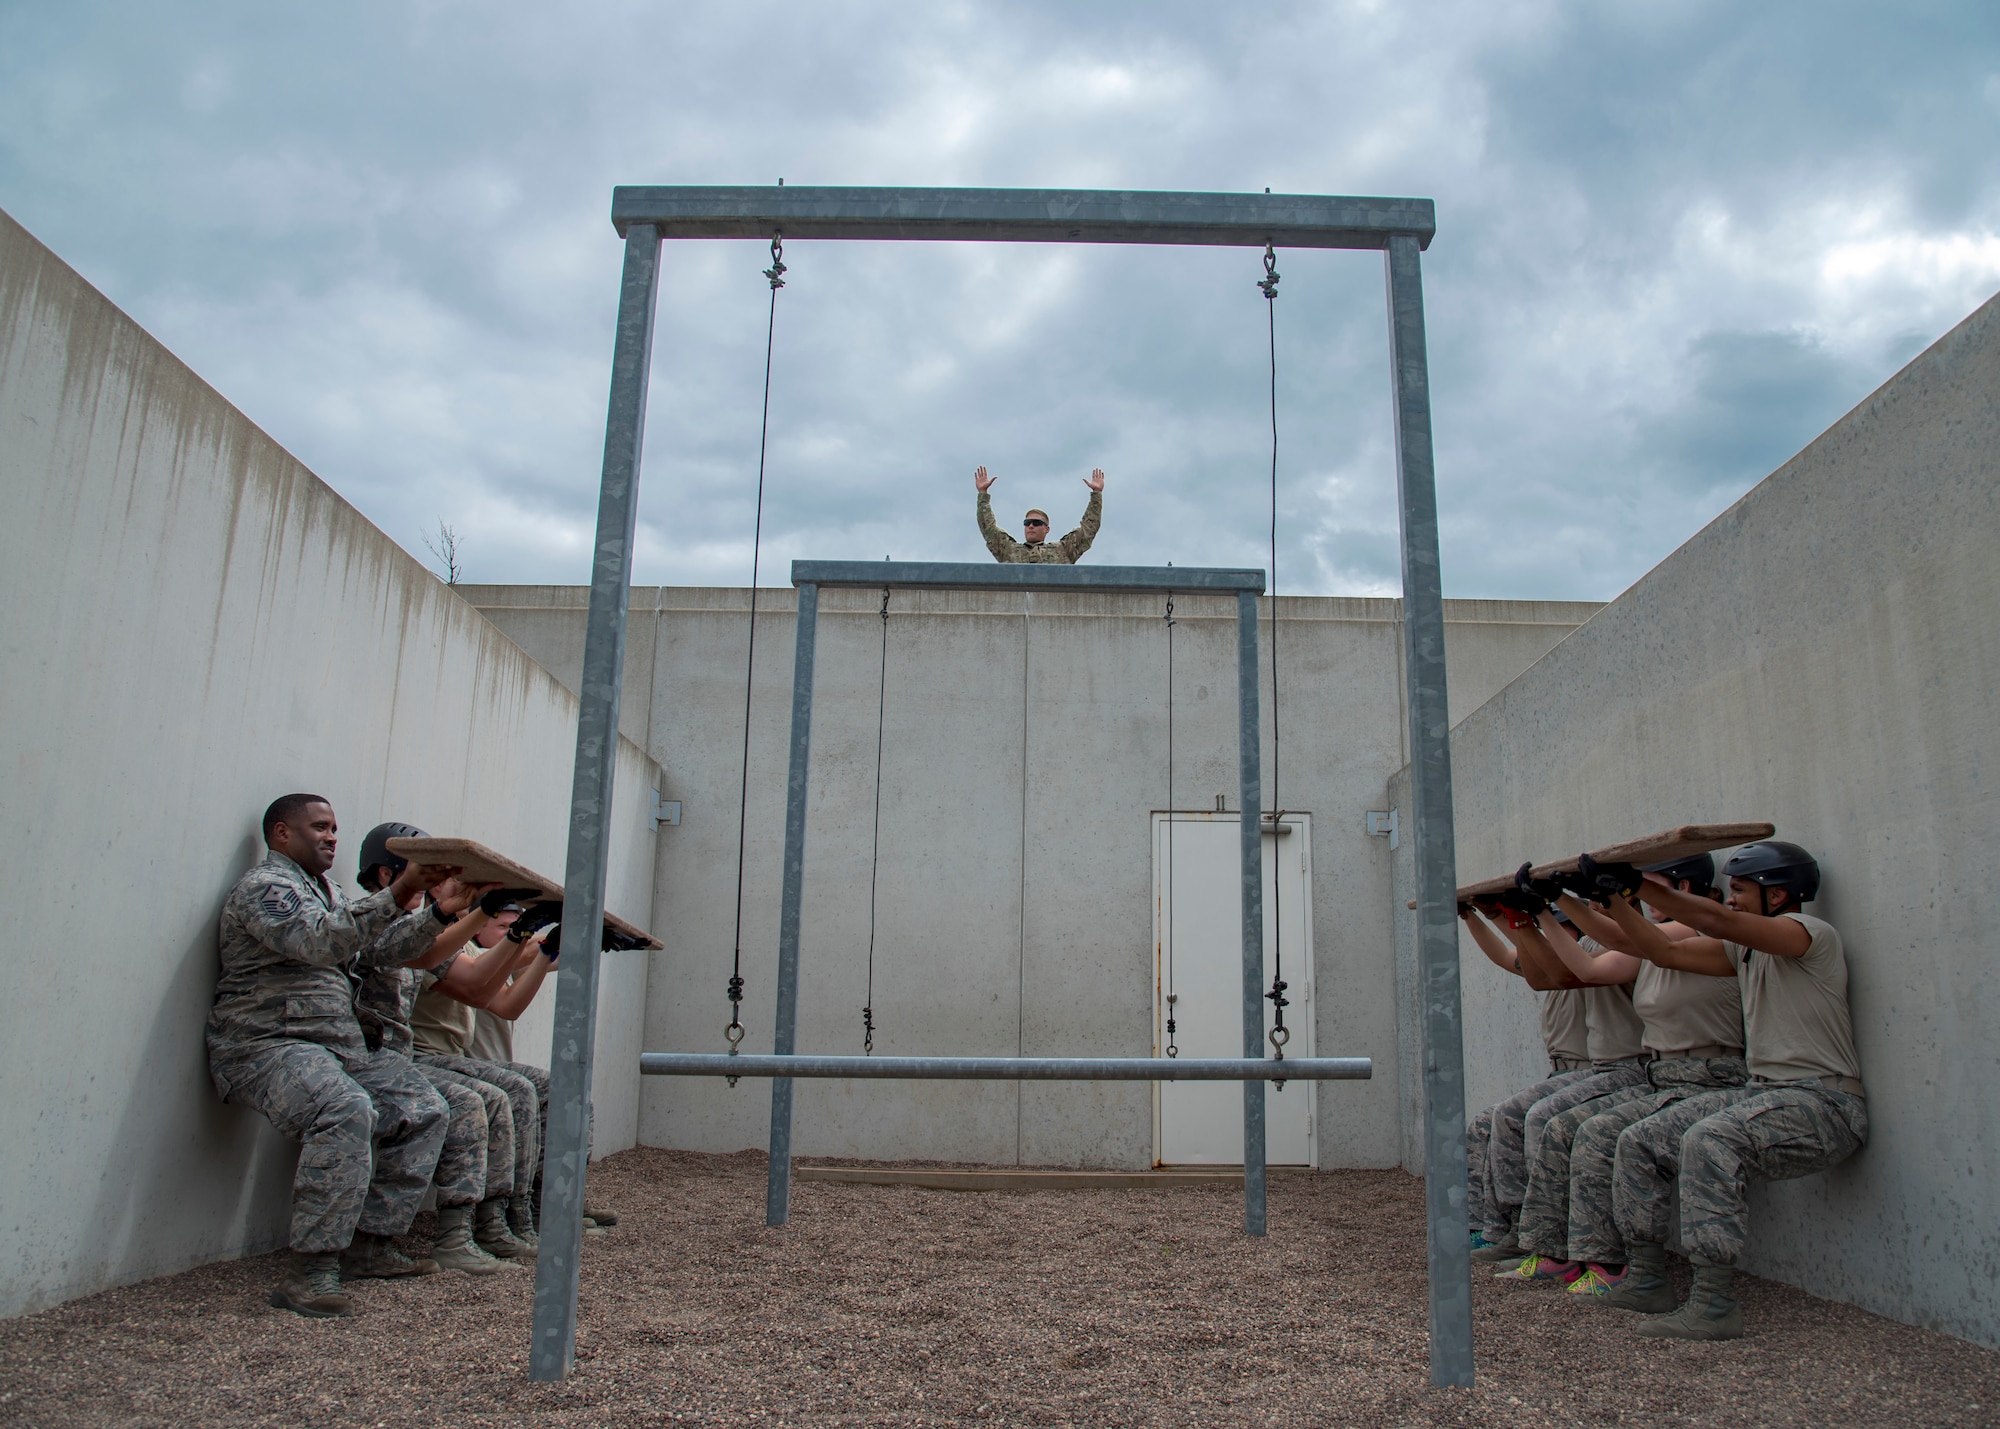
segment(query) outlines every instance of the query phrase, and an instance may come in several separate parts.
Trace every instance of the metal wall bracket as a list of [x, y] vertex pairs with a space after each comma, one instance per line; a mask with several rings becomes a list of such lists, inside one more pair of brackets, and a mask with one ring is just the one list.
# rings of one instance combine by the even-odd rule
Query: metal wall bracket
[[652, 827], [657, 830], [664, 825], [677, 827], [681, 824], [682, 814], [682, 801], [674, 800], [670, 801], [663, 798], [661, 791], [653, 789], [651, 803], [651, 815]]
[[1368, 811], [1366, 815], [1366, 831], [1369, 836], [1388, 838], [1391, 851], [1399, 848], [1400, 840], [1398, 811], [1393, 808], [1387, 811]]

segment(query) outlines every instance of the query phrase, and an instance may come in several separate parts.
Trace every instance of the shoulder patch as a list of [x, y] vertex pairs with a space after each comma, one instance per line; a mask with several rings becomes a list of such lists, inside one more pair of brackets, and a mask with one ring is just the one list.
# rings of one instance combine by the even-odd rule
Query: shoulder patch
[[268, 918], [275, 920], [290, 919], [299, 912], [302, 901], [296, 889], [283, 884], [273, 884], [262, 891], [259, 900], [260, 911]]

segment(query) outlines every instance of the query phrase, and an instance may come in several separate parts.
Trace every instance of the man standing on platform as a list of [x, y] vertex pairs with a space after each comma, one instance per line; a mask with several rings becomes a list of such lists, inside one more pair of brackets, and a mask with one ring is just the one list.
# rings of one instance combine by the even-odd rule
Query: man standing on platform
[[1029, 509], [1024, 519], [1023, 540], [1019, 541], [1000, 528], [992, 513], [989, 491], [995, 480], [982, 465], [973, 474], [978, 493], [976, 507], [978, 525], [987, 546], [997, 561], [1004, 563], [1039, 563], [1074, 564], [1088, 551], [1100, 529], [1105, 472], [1095, 468], [1084, 481], [1092, 492], [1080, 525], [1058, 541], [1049, 541], [1049, 517], [1039, 509]]

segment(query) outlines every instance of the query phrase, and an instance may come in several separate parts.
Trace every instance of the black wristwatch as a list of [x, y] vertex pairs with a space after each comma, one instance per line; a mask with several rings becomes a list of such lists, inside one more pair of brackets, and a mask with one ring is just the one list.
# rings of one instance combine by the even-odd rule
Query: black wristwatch
[[457, 921], [454, 916], [446, 914], [436, 900], [432, 899], [429, 903], [430, 913], [442, 927], [449, 928]]

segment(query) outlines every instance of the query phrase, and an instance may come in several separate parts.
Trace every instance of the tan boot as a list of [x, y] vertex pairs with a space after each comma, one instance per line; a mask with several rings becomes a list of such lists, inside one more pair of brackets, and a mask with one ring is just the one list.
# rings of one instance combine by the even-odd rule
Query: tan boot
[[537, 1248], [523, 1243], [512, 1236], [508, 1224], [506, 1199], [496, 1197], [480, 1202], [475, 1213], [473, 1233], [480, 1248], [492, 1256], [521, 1264], [533, 1264], [537, 1255]]
[[357, 1313], [350, 1298], [341, 1289], [340, 1256], [334, 1252], [309, 1253], [293, 1251], [284, 1276], [268, 1298], [272, 1306], [312, 1318], [351, 1317]]
[[601, 1228], [608, 1228], [618, 1223], [618, 1215], [608, 1207], [593, 1206], [586, 1202], [583, 1209], [584, 1218]]
[[1674, 1313], [1643, 1321], [1637, 1328], [1639, 1336], [1699, 1341], [1728, 1340], [1743, 1337], [1743, 1323], [1740, 1305], [1733, 1296], [1733, 1267], [1696, 1263], [1694, 1284], [1688, 1301]]
[[395, 1278], [434, 1274], [439, 1268], [436, 1261], [428, 1258], [413, 1259], [396, 1248], [391, 1237], [358, 1231], [353, 1242], [340, 1256], [340, 1271], [346, 1279], [375, 1278]]
[[430, 1255], [442, 1268], [479, 1276], [497, 1273], [509, 1268], [511, 1262], [500, 1260], [489, 1254], [474, 1239], [471, 1226], [472, 1208], [465, 1206], [439, 1207], [437, 1214], [438, 1232]]
[[514, 1239], [532, 1248], [538, 1248], [539, 1240], [530, 1198], [518, 1195], [510, 1197], [507, 1203], [506, 1215], [509, 1231]]
[[1657, 1314], [1674, 1310], [1678, 1302], [1672, 1286], [1666, 1275], [1666, 1255], [1664, 1246], [1635, 1243], [1628, 1248], [1628, 1271], [1619, 1284], [1602, 1296], [1590, 1297], [1593, 1303], [1602, 1306], [1651, 1314]]

